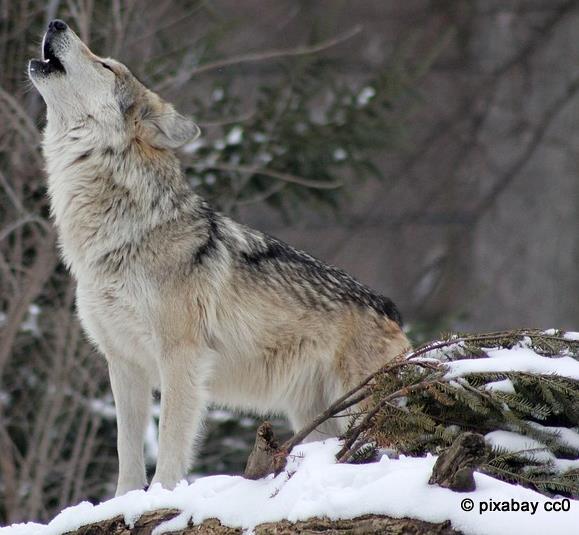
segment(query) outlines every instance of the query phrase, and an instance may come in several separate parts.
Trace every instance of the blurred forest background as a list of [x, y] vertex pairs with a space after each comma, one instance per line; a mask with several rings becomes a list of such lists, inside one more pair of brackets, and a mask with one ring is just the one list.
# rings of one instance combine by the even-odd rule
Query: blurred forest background
[[[84, 339], [74, 311], [74, 283], [59, 262], [54, 231], [49, 218], [39, 142], [44, 119], [44, 103], [26, 80], [26, 60], [38, 56], [42, 34], [50, 18], [63, 18], [99, 55], [115, 57], [127, 64], [142, 81], [198, 120], [204, 135], [181, 152], [192, 185], [228, 213], [348, 271], [398, 303], [417, 342], [445, 329], [477, 330], [520, 327], [579, 328], [579, 50], [579, 0], [243, 0], [20, 0], [0, 0], [0, 523], [48, 518], [68, 504], [112, 495], [116, 478], [115, 422], [105, 363]], [[196, 473], [238, 472], [247, 457], [257, 420], [213, 409]], [[154, 418], [147, 438], [147, 457], [154, 463], [156, 443]]]

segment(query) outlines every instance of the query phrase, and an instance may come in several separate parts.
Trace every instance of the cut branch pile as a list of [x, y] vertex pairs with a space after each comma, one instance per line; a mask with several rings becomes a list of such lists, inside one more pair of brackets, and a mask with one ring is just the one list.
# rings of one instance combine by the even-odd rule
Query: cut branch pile
[[[459, 360], [487, 358], [490, 349], [525, 347], [542, 356], [551, 358], [568, 357], [579, 359], [579, 341], [566, 338], [562, 332], [547, 333], [534, 330], [520, 330], [473, 335], [450, 335], [444, 339], [424, 345], [406, 355], [401, 355], [367, 378], [360, 384], [337, 401], [311, 423], [279, 447], [262, 449], [261, 454], [270, 458], [261, 462], [262, 472], [252, 473], [252, 477], [262, 477], [268, 473], [283, 471], [287, 454], [312, 431], [327, 419], [358, 409], [343, 437], [343, 445], [337, 456], [338, 462], [360, 463], [374, 460], [381, 447], [408, 455], [439, 454], [465, 432], [484, 434], [499, 430], [511, 432], [539, 443], [539, 448], [516, 452], [489, 446], [483, 463], [483, 452], [477, 452], [478, 469], [501, 480], [522, 484], [548, 495], [561, 494], [572, 497], [579, 497], [579, 469], [562, 470], [557, 464], [559, 460], [579, 458], [579, 449], [565, 441], [560, 435], [562, 428], [577, 431], [579, 424], [579, 381], [551, 374], [543, 374], [518, 371], [466, 373], [458, 377], [448, 376], [447, 363]], [[489, 384], [507, 382], [511, 388], [491, 388]], [[466, 470], [462, 484], [468, 489], [470, 479]], [[360, 411], [361, 401], [365, 409]]]

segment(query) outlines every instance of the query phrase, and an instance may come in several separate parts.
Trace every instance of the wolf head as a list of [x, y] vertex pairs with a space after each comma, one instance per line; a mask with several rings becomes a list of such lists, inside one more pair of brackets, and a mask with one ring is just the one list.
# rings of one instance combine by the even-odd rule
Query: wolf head
[[125, 66], [117, 61], [95, 55], [62, 20], [52, 20], [42, 41], [42, 60], [34, 59], [29, 62], [28, 72], [31, 80], [42, 96], [47, 106], [49, 128], [54, 128], [67, 130], [81, 124], [91, 123], [98, 131], [101, 126], [103, 143], [110, 144], [115, 138], [121, 142], [136, 139], [160, 149], [174, 149], [196, 138], [200, 133], [198, 126], [190, 119], [178, 114], [173, 107], [140, 83]]

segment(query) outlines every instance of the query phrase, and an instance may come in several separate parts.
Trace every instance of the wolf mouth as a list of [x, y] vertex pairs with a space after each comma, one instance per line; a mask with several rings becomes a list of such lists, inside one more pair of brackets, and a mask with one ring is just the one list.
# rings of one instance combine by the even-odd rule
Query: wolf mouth
[[56, 54], [52, 43], [53, 37], [52, 33], [49, 29], [43, 40], [42, 49], [42, 59], [32, 59], [29, 65], [29, 69], [31, 76], [38, 75], [47, 76], [56, 73], [65, 74], [66, 71], [61, 61]]
[[67, 73], [62, 63], [55, 53], [52, 44], [52, 40], [47, 37], [46, 36], [44, 40], [42, 48], [43, 64], [48, 68], [42, 69], [46, 72], [56, 72]]

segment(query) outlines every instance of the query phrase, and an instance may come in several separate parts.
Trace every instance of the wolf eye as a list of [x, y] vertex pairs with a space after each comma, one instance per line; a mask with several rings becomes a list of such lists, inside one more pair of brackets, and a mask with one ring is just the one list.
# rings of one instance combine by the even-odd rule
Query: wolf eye
[[101, 62], [101, 64], [102, 66], [115, 74], [113, 70], [110, 66], [103, 62]]

